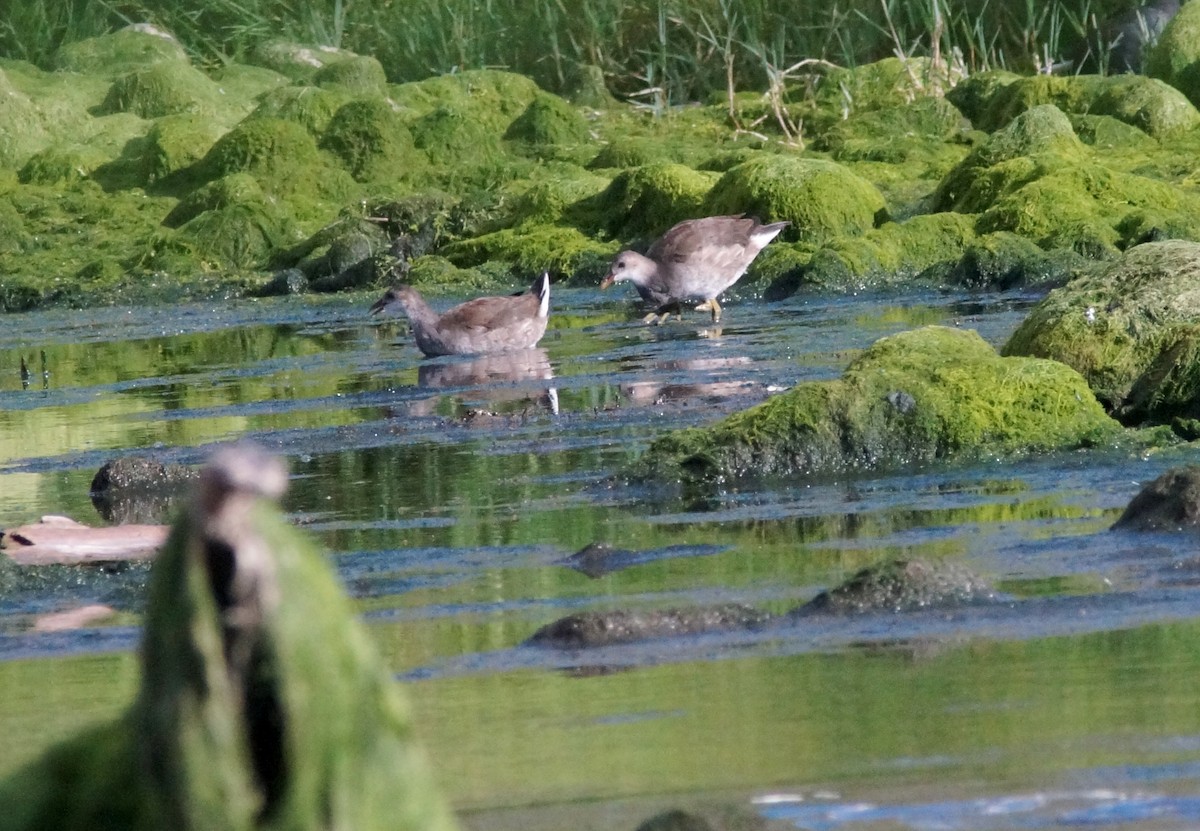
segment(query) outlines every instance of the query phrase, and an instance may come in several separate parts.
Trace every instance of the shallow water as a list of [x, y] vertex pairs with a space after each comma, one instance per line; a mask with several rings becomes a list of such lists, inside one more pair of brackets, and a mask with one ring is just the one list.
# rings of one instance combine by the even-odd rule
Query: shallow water
[[[1141, 484], [1189, 457], [1187, 450], [1141, 457], [1100, 451], [812, 480], [786, 479], [695, 493], [622, 485], [610, 475], [663, 430], [710, 421], [801, 381], [835, 377], [854, 355], [882, 335], [930, 323], [967, 326], [1000, 345], [1037, 298], [1023, 294], [820, 297], [729, 302], [719, 331], [698, 315], [661, 327], [644, 327], [621, 295], [563, 288], [554, 294], [556, 327], [534, 353], [485, 360], [421, 359], [400, 325], [368, 319], [363, 296], [9, 316], [0, 337], [0, 525], [17, 525], [51, 512], [99, 523], [86, 491], [94, 471], [110, 457], [150, 448], [165, 461], [199, 462], [213, 443], [247, 435], [287, 455], [294, 476], [285, 508], [322, 542], [410, 696], [448, 792], [472, 828], [628, 828], [662, 807], [721, 804], [788, 827], [1025, 828], [1079, 825], [1146, 829], [1195, 827], [1200, 818], [1200, 557], [1191, 537], [1113, 533], [1106, 530]], [[144, 566], [104, 571], [59, 569], [13, 577], [0, 601], [0, 775], [36, 754], [48, 742], [124, 708], [136, 686], [136, 648]], [[950, 557], [967, 563], [1005, 591], [1005, 602], [944, 613], [867, 616], [575, 653], [519, 646], [541, 624], [582, 609], [743, 602], [781, 613], [870, 563], [899, 556]], [[102, 626], [66, 633], [34, 632], [38, 615], [99, 600], [121, 612]], [[625, 552], [598, 569], [575, 569], [565, 558], [594, 541]]]

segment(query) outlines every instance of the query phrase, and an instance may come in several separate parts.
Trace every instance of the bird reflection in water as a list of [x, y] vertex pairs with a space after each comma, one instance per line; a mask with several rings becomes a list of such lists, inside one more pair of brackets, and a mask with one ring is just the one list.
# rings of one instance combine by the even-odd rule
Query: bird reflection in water
[[[443, 391], [452, 395], [467, 416], [519, 414], [533, 407], [557, 414], [559, 410], [557, 389], [552, 385], [529, 382], [551, 381], [554, 375], [547, 351], [539, 347], [493, 354], [446, 358], [421, 363], [418, 370], [418, 388]], [[408, 411], [415, 415], [433, 415], [443, 395], [432, 395], [412, 402]]]

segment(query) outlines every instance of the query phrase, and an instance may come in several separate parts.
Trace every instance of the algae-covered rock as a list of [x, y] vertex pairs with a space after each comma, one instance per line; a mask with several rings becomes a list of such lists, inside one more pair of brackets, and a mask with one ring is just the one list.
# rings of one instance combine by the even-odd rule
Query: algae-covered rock
[[21, 168], [18, 174], [19, 181], [26, 184], [53, 185], [69, 184], [84, 179], [109, 159], [107, 155], [95, 148], [85, 146], [76, 145], [72, 146], [54, 146], [34, 154]]
[[1200, 6], [1185, 3], [1164, 30], [1147, 56], [1145, 69], [1146, 75], [1164, 81], [1182, 92], [1193, 104], [1200, 106]]
[[39, 108], [29, 95], [19, 90], [4, 70], [0, 69], [0, 168], [22, 163], [38, 150], [45, 148], [50, 139], [50, 132], [45, 128]]
[[155, 64], [120, 77], [112, 85], [100, 111], [105, 113], [130, 112], [147, 119], [179, 113], [197, 113], [215, 116], [222, 107], [221, 94], [217, 85], [202, 72], [185, 63], [170, 62]]
[[627, 169], [644, 166], [658, 162], [673, 162], [682, 163], [683, 159], [675, 144], [642, 136], [617, 136], [608, 141], [586, 165], [589, 169], [600, 170], [607, 168]]
[[264, 193], [257, 179], [247, 173], [234, 173], [208, 183], [194, 190], [176, 204], [163, 220], [163, 224], [169, 227], [179, 227], [205, 211], [223, 208], [231, 205], [253, 203], [261, 203], [265, 201]]
[[1061, 361], [1081, 373], [1100, 400], [1119, 415], [1128, 404], [1134, 384], [1161, 359], [1168, 361], [1142, 382], [1148, 384], [1153, 376], [1189, 386], [1166, 395], [1161, 417], [1153, 405], [1155, 393], [1145, 387], [1139, 394], [1136, 414], [1139, 419], [1164, 420], [1178, 413], [1167, 402], [1183, 398], [1200, 396], [1200, 389], [1191, 367], [1171, 372], [1172, 356], [1188, 354], [1183, 340], [1200, 321], [1200, 244], [1182, 241], [1163, 241], [1136, 246], [1106, 267], [1090, 271], [1049, 294], [1027, 317], [1003, 348], [1004, 354], [1043, 357]]
[[1048, 360], [1001, 358], [976, 332], [942, 327], [926, 327], [880, 339], [849, 365], [840, 380], [805, 383], [708, 427], [677, 430], [655, 441], [633, 469], [635, 475], [664, 479], [707, 480], [761, 474], [834, 472], [852, 469], [875, 469], [964, 457], [995, 456], [1075, 448], [1101, 442], [1119, 432], [1119, 425], [1107, 416], [1079, 374], [1063, 364]]
[[1003, 290], [1019, 286], [1035, 286], [1041, 284], [1063, 283], [1087, 262], [1082, 255], [1068, 249], [1044, 250], [1030, 240], [1011, 232], [999, 231], [978, 236], [965, 247], [961, 257], [945, 276], [945, 283], [966, 288]]
[[1192, 465], [1169, 470], [1142, 488], [1134, 497], [1113, 526], [1113, 530], [1164, 532], [1188, 530], [1193, 532], [1200, 529], [1200, 466]]
[[143, 635], [141, 689], [124, 717], [69, 739], [0, 784], [4, 826], [15, 830], [117, 828], [409, 829], [415, 831], [450, 831], [455, 822], [437, 793], [427, 761], [413, 740], [412, 715], [320, 552], [284, 520], [275, 504], [288, 478], [280, 463], [244, 446], [220, 451], [202, 474], [195, 495], [154, 564]]
[[[1068, 248], [1094, 258], [1112, 256], [1119, 247], [1136, 243], [1150, 226], [1169, 229], [1168, 233], [1183, 236], [1200, 236], [1200, 224], [1196, 220], [1200, 200], [1186, 190], [1163, 181], [1102, 167], [1075, 135], [1067, 117], [1054, 105], [1041, 105], [1024, 112], [971, 153], [942, 180], [931, 201], [935, 210], [980, 214], [975, 230], [982, 234], [1008, 230], [1047, 248]], [[1153, 218], [1138, 218], [1143, 211]]]
[[363, 98], [352, 101], [341, 107], [331, 120], [320, 141], [320, 146], [340, 159], [354, 178], [359, 181], [385, 180], [393, 182], [406, 178], [422, 165], [423, 156], [415, 151], [413, 140], [404, 122], [389, 103], [382, 99]]
[[356, 57], [353, 52], [330, 46], [313, 46], [286, 41], [267, 41], [256, 46], [247, 57], [249, 63], [275, 71], [295, 81], [306, 83], [311, 81], [318, 71], [327, 66]]
[[390, 96], [395, 102], [420, 114], [427, 114], [443, 108], [462, 113], [477, 123], [481, 129], [499, 138], [513, 121], [525, 111], [535, 98], [544, 94], [533, 80], [523, 75], [497, 70], [467, 70], [415, 82], [393, 85], [389, 88]]
[[770, 617], [769, 613], [741, 604], [727, 604], [722, 606], [656, 610], [616, 610], [605, 612], [587, 612], [570, 615], [540, 628], [526, 641], [528, 645], [564, 649], [584, 649], [628, 643], [653, 638], [670, 637], [751, 628], [765, 623]]
[[313, 136], [319, 136], [325, 131], [336, 112], [349, 99], [349, 94], [344, 90], [302, 85], [293, 85], [275, 88], [261, 95], [251, 117], [288, 120], [303, 125]]
[[804, 270], [803, 281], [816, 286], [844, 291], [906, 283], [931, 270], [944, 274], [960, 261], [967, 246], [975, 240], [974, 217], [955, 213], [937, 213], [917, 216], [902, 223], [888, 222], [859, 236], [843, 237], [829, 242], [814, 253]]
[[53, 62], [55, 69], [84, 74], [100, 74], [112, 77], [162, 62], [186, 63], [188, 59], [184, 48], [170, 33], [146, 24], [134, 24], [112, 33], [65, 43], [55, 54]]
[[545, 158], [558, 158], [578, 156], [582, 149], [585, 159], [591, 152], [586, 146], [591, 144], [592, 139], [587, 122], [575, 107], [557, 96], [544, 93], [536, 96], [521, 115], [512, 122], [504, 134], [504, 138], [517, 143], [535, 156]]
[[553, 275], [570, 275], [586, 265], [611, 258], [617, 251], [617, 245], [597, 242], [574, 228], [554, 225], [536, 226], [504, 229], [447, 244], [438, 252], [459, 267], [480, 266], [489, 262], [504, 264], [519, 278], [525, 279], [547, 270]]
[[1200, 324], [1181, 329], [1164, 342], [1156, 358], [1135, 380], [1125, 400], [1116, 415], [1125, 423], [1137, 424], [1146, 422], [1169, 423], [1176, 433], [1188, 440], [1195, 440], [1197, 421], [1200, 417]]
[[145, 181], [152, 184], [188, 168], [202, 159], [227, 130], [210, 118], [195, 114], [182, 114], [157, 118], [147, 135], [142, 158]]
[[863, 569], [835, 588], [821, 592], [813, 599], [789, 613], [790, 617], [798, 618], [816, 614], [859, 614], [886, 611], [898, 613], [933, 608], [947, 608], [975, 603], [995, 601], [997, 595], [992, 586], [964, 565], [950, 560], [890, 560], [873, 567]]
[[500, 135], [476, 118], [469, 109], [445, 105], [425, 115], [410, 124], [410, 129], [416, 147], [424, 151], [433, 165], [444, 168], [462, 164], [482, 165], [492, 163], [504, 155]]
[[353, 55], [328, 63], [316, 71], [310, 82], [317, 87], [335, 87], [344, 89], [359, 95], [385, 93], [387, 80], [385, 72], [380, 62], [372, 56]]
[[719, 178], [717, 174], [698, 171], [684, 165], [672, 162], [659, 162], [629, 169], [616, 176], [602, 192], [576, 206], [569, 213], [580, 226], [601, 230], [608, 236], [626, 239], [657, 236], [680, 221], [705, 215], [705, 198]]
[[792, 224], [784, 232], [785, 238], [817, 243], [839, 236], [861, 233], [873, 227], [885, 217], [885, 201], [874, 185], [839, 164], [823, 160], [781, 155], [763, 155], [736, 166], [724, 174], [712, 188], [705, 202], [704, 211], [708, 215], [750, 214], [764, 221], [788, 221]]

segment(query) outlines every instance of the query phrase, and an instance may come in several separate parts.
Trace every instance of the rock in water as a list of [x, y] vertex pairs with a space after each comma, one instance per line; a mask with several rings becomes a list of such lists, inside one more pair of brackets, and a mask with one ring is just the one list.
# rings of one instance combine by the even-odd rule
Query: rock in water
[[0, 784], [0, 829], [411, 829], [453, 831], [456, 822], [436, 791], [425, 758], [413, 740], [411, 717], [401, 695], [320, 554], [304, 536], [286, 524], [275, 503], [288, 481], [283, 464], [251, 446], [234, 446], [219, 451], [203, 471], [187, 510], [179, 517], [153, 570], [142, 648], [142, 684], [137, 698], [123, 718], [68, 740]]

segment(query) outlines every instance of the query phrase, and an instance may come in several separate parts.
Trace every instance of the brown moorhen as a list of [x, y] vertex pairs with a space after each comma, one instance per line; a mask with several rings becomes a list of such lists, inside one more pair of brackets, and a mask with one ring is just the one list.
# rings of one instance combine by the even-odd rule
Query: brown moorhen
[[547, 328], [550, 296], [549, 274], [545, 272], [534, 281], [530, 291], [510, 296], [492, 296], [477, 298], [454, 307], [439, 316], [423, 299], [415, 289], [406, 285], [390, 288], [369, 310], [373, 314], [400, 308], [410, 321], [417, 346], [427, 356], [494, 353], [528, 348], [537, 344]]
[[673, 313], [680, 314], [680, 303], [697, 298], [703, 301], [696, 310], [711, 310], [713, 323], [719, 322], [722, 309], [716, 298], [739, 279], [759, 252], [790, 223], [788, 221], [762, 224], [756, 219], [743, 216], [716, 216], [680, 222], [667, 231], [644, 255], [628, 250], [619, 253], [601, 283], [601, 289], [620, 281], [631, 281], [644, 301], [655, 305], [655, 310], [644, 318], [645, 323], [662, 323]]

